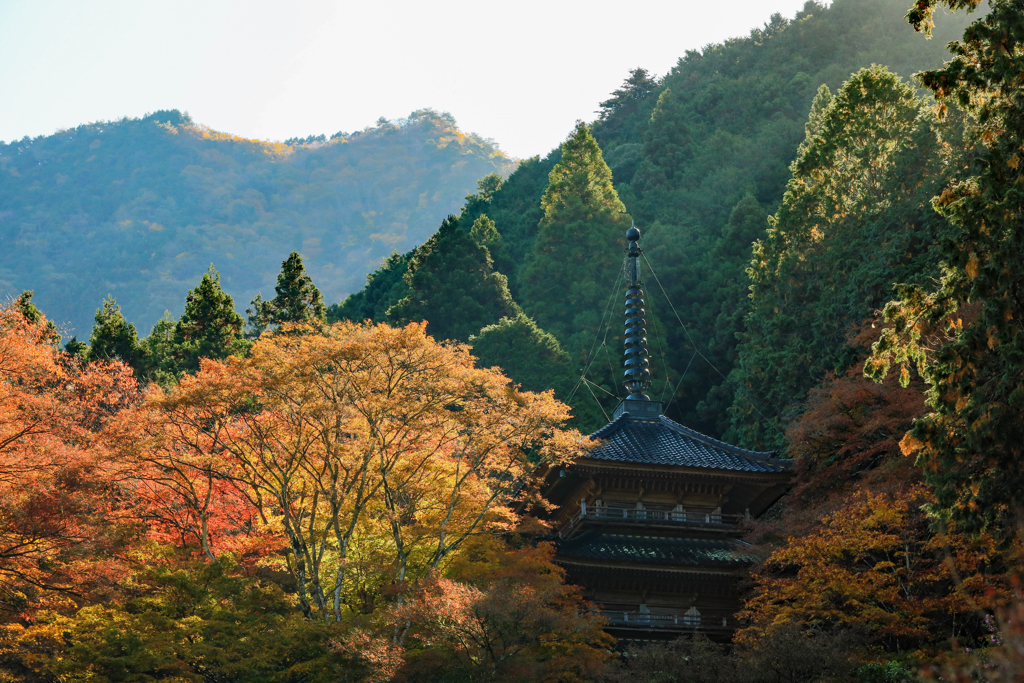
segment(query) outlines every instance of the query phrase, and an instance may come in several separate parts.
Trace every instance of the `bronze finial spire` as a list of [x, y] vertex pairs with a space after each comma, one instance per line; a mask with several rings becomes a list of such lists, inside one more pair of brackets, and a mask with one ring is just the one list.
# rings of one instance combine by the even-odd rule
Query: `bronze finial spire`
[[638, 261], [642, 252], [638, 244], [640, 232], [634, 225], [625, 233], [629, 243], [626, 268], [627, 285], [625, 319], [625, 378], [624, 385], [628, 393], [627, 400], [650, 401], [644, 390], [651, 386], [647, 345], [645, 314], [642, 283], [639, 278], [639, 268]]

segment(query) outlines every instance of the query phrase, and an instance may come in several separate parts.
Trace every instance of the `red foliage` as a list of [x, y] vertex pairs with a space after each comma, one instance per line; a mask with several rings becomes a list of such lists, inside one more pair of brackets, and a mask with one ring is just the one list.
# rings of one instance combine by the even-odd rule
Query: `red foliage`
[[[203, 555], [210, 561], [223, 552], [233, 552], [240, 560], [262, 556], [282, 545], [265, 535], [258, 508], [239, 488], [236, 481], [227, 474], [226, 456], [218, 445], [212, 406], [203, 406], [192, 412], [171, 414], [154, 407], [153, 402], [164, 393], [159, 388], [151, 388], [147, 401], [124, 412], [108, 432], [108, 442], [116, 445], [121, 481], [132, 493], [135, 503], [134, 515], [145, 525], [147, 537], [160, 544], [169, 544], [192, 555]], [[186, 377], [182, 384], [195, 384], [196, 378]], [[211, 363], [203, 359], [204, 369]]]
[[44, 320], [28, 321], [15, 303], [0, 308], [0, 610], [19, 613], [36, 601], [62, 595], [81, 597], [103, 585], [109, 586], [117, 579], [111, 552], [121, 543], [127, 530], [119, 508], [120, 492], [111, 484], [109, 454], [101, 436], [111, 419], [137, 398], [138, 389], [130, 369], [122, 363], [99, 363], [86, 366], [55, 348], [52, 331]]
[[805, 413], [786, 430], [790, 453], [799, 463], [798, 483], [793, 493], [793, 504], [799, 506], [809, 505], [819, 501], [830, 493], [878, 466], [888, 458], [900, 457], [899, 443], [914, 419], [925, 412], [923, 388], [918, 382], [902, 389], [893, 377], [880, 384], [863, 376], [864, 363], [854, 365], [844, 376], [833, 378], [809, 392]]

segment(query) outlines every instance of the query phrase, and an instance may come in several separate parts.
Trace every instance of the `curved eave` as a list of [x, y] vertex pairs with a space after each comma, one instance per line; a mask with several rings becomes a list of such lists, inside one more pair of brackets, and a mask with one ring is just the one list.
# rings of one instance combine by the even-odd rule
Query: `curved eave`
[[601, 442], [587, 455], [577, 461], [580, 465], [590, 461], [619, 462], [634, 465], [676, 467], [691, 471], [715, 471], [769, 474], [774, 473], [788, 473], [792, 471], [792, 462], [778, 458], [776, 452], [760, 452], [743, 449], [702, 434], [677, 423], [663, 416], [638, 418], [625, 411], [603, 428], [590, 435], [591, 439]]

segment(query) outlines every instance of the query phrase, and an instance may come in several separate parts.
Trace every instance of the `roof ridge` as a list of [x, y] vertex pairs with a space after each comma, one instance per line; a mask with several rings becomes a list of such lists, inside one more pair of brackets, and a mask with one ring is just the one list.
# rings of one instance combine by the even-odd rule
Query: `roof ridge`
[[629, 412], [624, 412], [602, 427], [588, 436], [588, 438], [594, 439], [595, 438], [604, 438], [604, 434], [614, 431], [613, 427], [618, 428], [624, 422], [629, 419]]

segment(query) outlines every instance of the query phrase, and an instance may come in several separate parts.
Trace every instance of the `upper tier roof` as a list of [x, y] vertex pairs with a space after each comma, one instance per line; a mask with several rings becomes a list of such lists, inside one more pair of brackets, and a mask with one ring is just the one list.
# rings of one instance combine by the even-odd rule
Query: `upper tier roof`
[[750, 451], [724, 443], [683, 426], [663, 416], [637, 418], [624, 411], [607, 425], [591, 435], [592, 439], [605, 441], [578, 462], [584, 463], [593, 460], [615, 461], [641, 464], [664, 465], [758, 473], [787, 472], [791, 463], [773, 457], [776, 453]]

